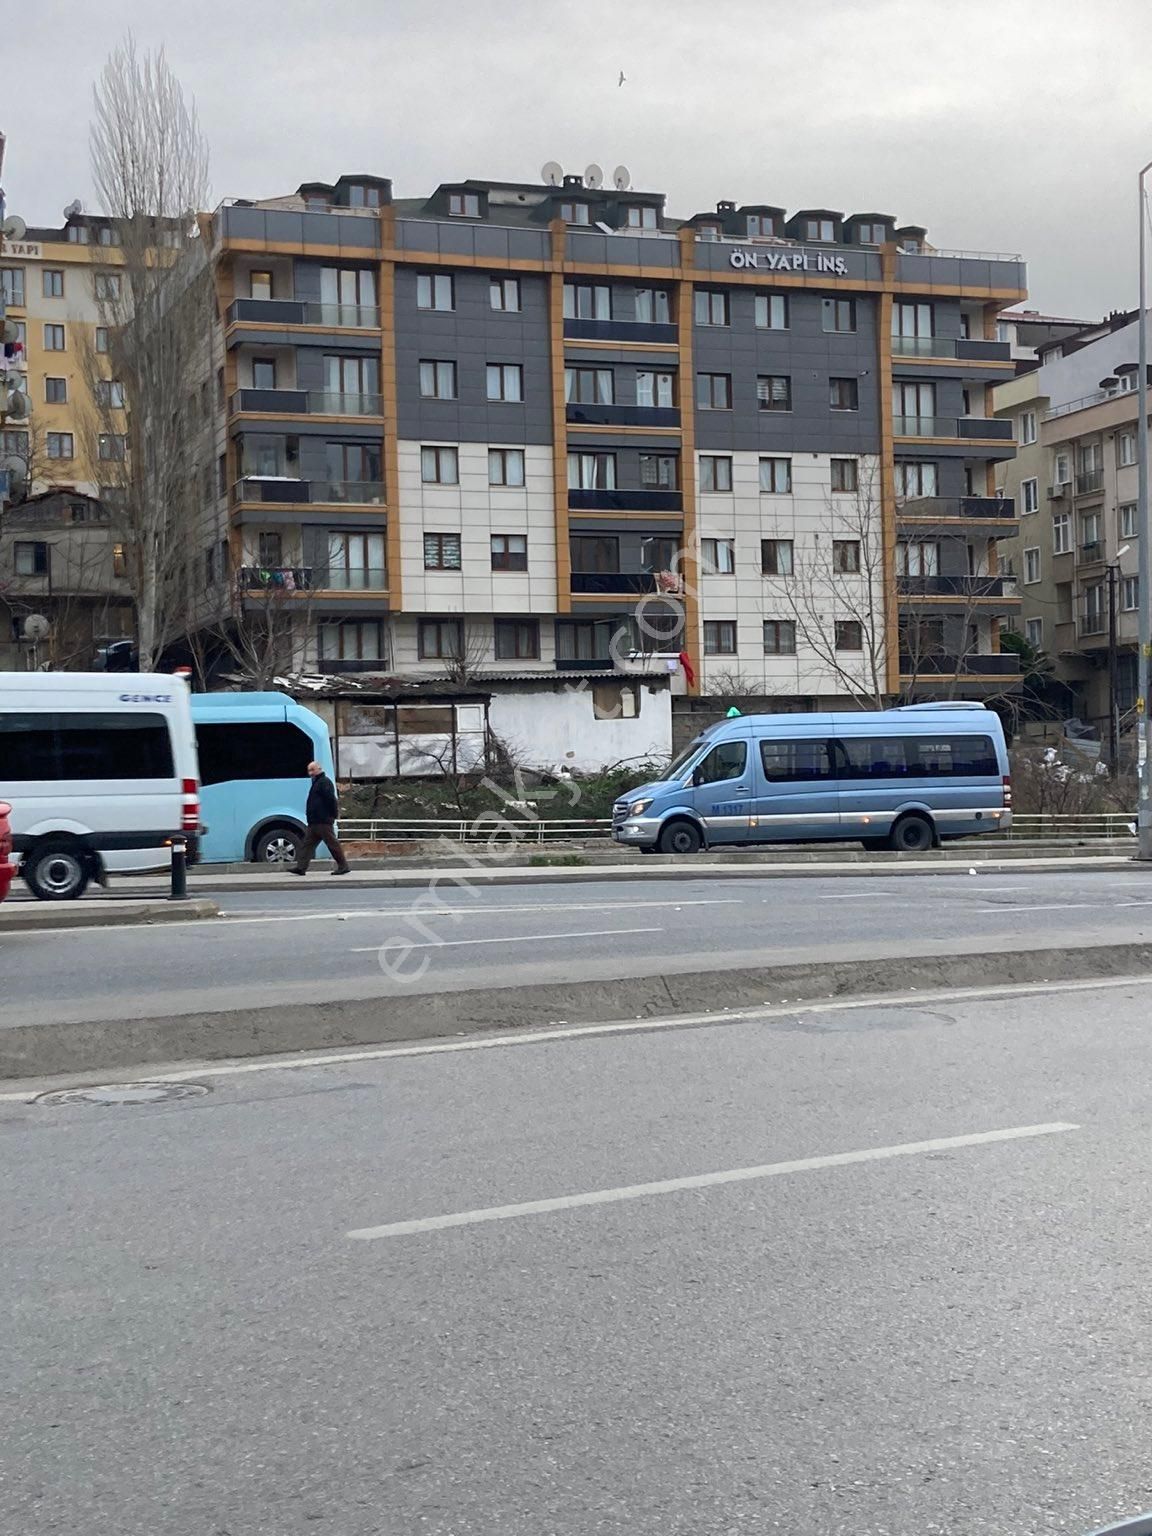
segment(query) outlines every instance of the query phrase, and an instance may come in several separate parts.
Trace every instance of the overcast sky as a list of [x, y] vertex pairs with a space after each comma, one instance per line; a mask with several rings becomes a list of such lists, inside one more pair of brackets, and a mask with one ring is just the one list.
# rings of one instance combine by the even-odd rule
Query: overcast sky
[[440, 182], [469, 176], [536, 181], [542, 162], [555, 157], [567, 171], [626, 163], [638, 188], [666, 192], [669, 212], [684, 217], [722, 199], [893, 213], [902, 222], [924, 224], [938, 246], [1023, 253], [1029, 262], [1030, 307], [1086, 319], [1135, 303], [1138, 168], [1152, 157], [1151, 11], [1147, 0], [669, 0], [33, 0], [2, 40], [5, 85], [0, 124], [9, 137], [4, 181], [10, 209], [32, 223], [58, 222], [65, 203], [78, 196], [91, 206], [87, 138], [92, 83], [106, 54], [130, 27], [143, 47], [161, 46], [197, 107], [211, 148], [213, 196], [268, 196], [351, 171], [390, 176], [398, 196], [424, 195]]

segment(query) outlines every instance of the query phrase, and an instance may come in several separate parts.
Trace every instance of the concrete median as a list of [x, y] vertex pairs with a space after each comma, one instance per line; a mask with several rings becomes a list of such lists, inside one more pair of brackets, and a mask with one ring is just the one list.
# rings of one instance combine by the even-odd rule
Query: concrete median
[[219, 908], [214, 901], [201, 897], [184, 900], [152, 899], [126, 900], [94, 900], [71, 903], [30, 901], [13, 901], [0, 904], [0, 936], [48, 930], [158, 924], [219, 917]]
[[920, 996], [933, 990], [1146, 975], [1152, 967], [1152, 942], [991, 951], [964, 947], [945, 955], [868, 958], [674, 974], [434, 992], [182, 1014], [172, 1017], [15, 1025], [0, 1031], [0, 1079], [37, 1078], [70, 1073], [145, 1068], [148, 1064], [210, 1060], [413, 1041], [508, 1029], [712, 1013], [722, 1019], [726, 1011], [855, 995]]

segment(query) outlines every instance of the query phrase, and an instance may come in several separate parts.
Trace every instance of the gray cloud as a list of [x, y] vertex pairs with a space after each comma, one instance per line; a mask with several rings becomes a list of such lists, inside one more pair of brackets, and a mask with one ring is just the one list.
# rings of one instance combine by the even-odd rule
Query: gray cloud
[[1142, 0], [838, 0], [310, 0], [99, 0], [37, 0], [5, 42], [8, 205], [33, 223], [55, 221], [67, 200], [89, 194], [87, 123], [91, 84], [109, 47], [131, 26], [143, 47], [163, 46], [197, 105], [212, 148], [215, 195], [266, 196], [348, 171], [391, 175], [399, 195], [415, 195], [465, 175], [531, 180], [548, 157], [572, 169], [627, 162], [638, 186], [665, 191], [674, 214], [697, 212], [720, 198], [889, 212], [927, 227], [938, 245], [1025, 253], [1034, 307], [1087, 318], [1135, 302], [1136, 169], [1152, 155], [1143, 64], [1152, 24]]

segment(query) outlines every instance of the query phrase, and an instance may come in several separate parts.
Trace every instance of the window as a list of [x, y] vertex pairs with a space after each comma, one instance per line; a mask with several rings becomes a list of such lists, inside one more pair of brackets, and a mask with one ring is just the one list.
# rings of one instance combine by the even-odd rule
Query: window
[[765, 655], [796, 655], [796, 626], [793, 620], [768, 620], [763, 622], [763, 651]]
[[731, 409], [732, 403], [731, 376], [723, 373], [697, 373], [696, 403], [699, 409], [710, 410]]
[[1031, 647], [1040, 649], [1043, 642], [1043, 618], [1028, 618], [1025, 623], [1025, 637]]
[[94, 275], [94, 290], [96, 301], [117, 301], [121, 298], [122, 286], [121, 274], [115, 273], [99, 272]]
[[319, 654], [321, 660], [349, 662], [383, 662], [385, 658], [382, 642], [382, 629], [379, 620], [359, 620], [323, 621], [319, 626]]
[[831, 491], [836, 492], [856, 492], [859, 486], [858, 475], [858, 463], [856, 459], [832, 458], [830, 462], [831, 470]]
[[421, 448], [421, 473], [422, 483], [429, 484], [454, 485], [459, 484], [458, 451], [456, 447], [426, 447]]
[[996, 324], [996, 340], [1000, 342], [1011, 342], [1013, 339], [1012, 328], [1008, 322], [999, 319]]
[[420, 393], [422, 398], [431, 399], [455, 399], [457, 395], [457, 367], [455, 361], [439, 360], [422, 360], [419, 365]]
[[540, 659], [540, 642], [539, 621], [515, 618], [496, 618], [495, 623], [495, 656], [497, 660]]
[[939, 575], [940, 547], [936, 541], [920, 541], [900, 540], [896, 546], [896, 566], [898, 574], [903, 576], [926, 577]]
[[461, 537], [460, 533], [424, 533], [423, 541], [424, 569], [429, 570], [452, 571], [460, 571], [462, 566]]
[[457, 191], [448, 193], [448, 216], [477, 218], [480, 214], [480, 199], [478, 193]]
[[792, 490], [792, 460], [786, 457], [762, 457], [759, 461], [759, 486], [761, 493], [780, 494], [790, 494]]
[[205, 786], [236, 781], [305, 776], [315, 749], [311, 740], [298, 726], [287, 723], [231, 723], [218, 725], [201, 724], [196, 727], [196, 742], [201, 784]]
[[829, 402], [831, 410], [857, 411], [859, 406], [858, 389], [858, 380], [854, 378], [831, 377], [829, 381]]
[[489, 283], [490, 306], [492, 310], [507, 312], [519, 312], [521, 308], [520, 282], [518, 278], [497, 277], [492, 276]]
[[1072, 480], [1071, 457], [1067, 451], [1061, 451], [1054, 456], [1053, 485], [1058, 486], [1067, 485]]
[[855, 332], [857, 328], [856, 319], [856, 305], [854, 300], [827, 297], [822, 300], [822, 320], [824, 332]]
[[895, 465], [896, 494], [899, 499], [910, 500], [936, 496], [938, 483], [936, 463], [916, 460], [910, 461], [897, 460]]
[[486, 372], [487, 397], [489, 401], [518, 402], [523, 400], [523, 371], [521, 365], [498, 364], [488, 363]]
[[432, 273], [418, 273], [416, 280], [417, 306], [418, 310], [447, 312], [455, 310], [454, 277], [450, 274]]
[[856, 237], [859, 244], [881, 245], [888, 239], [887, 226], [882, 223], [875, 223], [863, 222], [856, 225]]
[[701, 784], [728, 782], [740, 778], [746, 771], [748, 742], [741, 740], [718, 743], [698, 765], [693, 776], [694, 782]]
[[64, 294], [64, 272], [60, 269], [43, 269], [42, 276], [43, 296], [47, 298], [62, 298]]
[[653, 229], [657, 228], [657, 210], [654, 206], [631, 205], [626, 208], [626, 220], [628, 228], [636, 228]]
[[700, 240], [716, 241], [720, 239], [723, 232], [722, 228], [718, 223], [710, 221], [701, 223], [697, 227], [697, 233]]
[[702, 493], [715, 492], [732, 492], [732, 461], [731, 456], [701, 455], [699, 460], [700, 476], [700, 489]]
[[932, 435], [936, 406], [936, 391], [934, 383], [914, 383], [904, 382], [894, 384], [893, 391], [894, 432], [898, 435]]
[[1121, 606], [1124, 611], [1136, 611], [1139, 606], [1139, 582], [1137, 576], [1124, 576], [1121, 583]]
[[612, 368], [568, 367], [565, 371], [565, 400], [570, 403], [605, 405], [614, 404], [614, 372]]
[[71, 460], [74, 456], [74, 441], [73, 434], [68, 432], [48, 432], [46, 436], [46, 455], [49, 460]]
[[[704, 621], [703, 628], [704, 650], [705, 656], [735, 655], [737, 651], [737, 626], [735, 620], [720, 620], [718, 621]], [[744, 743], [726, 745], [739, 745], [743, 753]]]
[[1000, 771], [991, 738], [984, 736], [947, 737], [933, 735], [920, 738], [904, 736], [891, 738], [846, 737], [839, 742], [839, 778], [853, 780], [917, 777], [983, 777], [999, 779]]
[[1035, 411], [1026, 411], [1020, 414], [1018, 427], [1020, 442], [1025, 445], [1035, 443], [1037, 439], [1037, 419]]
[[0, 429], [0, 457], [11, 457], [28, 460], [31, 448], [29, 431], [10, 429]]
[[640, 454], [639, 459], [639, 474], [641, 486], [645, 488], [668, 490], [677, 490], [679, 485], [679, 462], [677, 454]]
[[610, 645], [614, 631], [619, 627], [616, 621], [597, 622], [591, 621], [570, 621], [558, 620], [556, 624], [556, 652], [558, 660], [579, 661], [597, 661], [610, 659]]
[[1131, 466], [1137, 462], [1136, 441], [1135, 433], [1130, 431], [1122, 431], [1117, 434], [1117, 462], [1120, 467]]
[[274, 569], [282, 567], [282, 535], [277, 531], [269, 531], [258, 534], [258, 562], [261, 567]]
[[49, 567], [49, 549], [46, 542], [15, 542], [14, 547], [15, 573], [20, 576], [47, 576]]
[[495, 534], [490, 537], [491, 559], [492, 570], [520, 572], [527, 572], [527, 536], [522, 534]]
[[611, 289], [606, 285], [564, 283], [563, 310], [564, 318], [575, 319], [610, 320], [612, 316]]
[[1138, 523], [1137, 518], [1138, 510], [1137, 503], [1123, 503], [1118, 507], [1120, 539], [1131, 539], [1138, 536]]
[[671, 314], [670, 297], [667, 290], [647, 288], [636, 289], [635, 316], [637, 323], [652, 324], [671, 324]]
[[567, 223], [579, 225], [588, 225], [590, 221], [590, 209], [588, 204], [577, 201], [562, 201], [559, 207], [559, 217]]
[[121, 381], [102, 379], [97, 381], [96, 388], [96, 400], [100, 407], [122, 409], [125, 403], [124, 388]]
[[1035, 477], [1021, 480], [1021, 514], [1032, 514], [1038, 512], [1039, 508], [1038, 481]]
[[224, 369], [222, 366], [217, 368], [216, 375], [216, 401], [218, 409], [223, 410], [226, 403]]
[[45, 402], [51, 404], [67, 403], [67, 379], [59, 377], [45, 377]]
[[892, 335], [896, 340], [929, 339], [934, 336], [934, 313], [932, 304], [913, 302], [897, 302], [892, 307]]
[[794, 548], [792, 540], [771, 538], [761, 540], [761, 566], [763, 575], [790, 577], [794, 571]]
[[327, 532], [326, 571], [316, 580], [315, 585], [343, 591], [360, 591], [378, 589], [386, 585], [386, 560], [385, 539], [384, 534], [331, 530]]
[[23, 268], [0, 268], [0, 301], [7, 305], [23, 307], [25, 303], [25, 277]]
[[804, 782], [833, 779], [838, 777], [828, 742], [812, 739], [776, 739], [762, 739], [759, 747], [764, 776], [770, 782]]
[[694, 302], [695, 324], [703, 326], [729, 326], [729, 296], [725, 290], [696, 289]]
[[675, 407], [675, 372], [662, 370], [639, 369], [636, 375], [636, 406], [648, 408], [670, 409]]
[[65, 328], [63, 324], [45, 324], [43, 328], [43, 345], [45, 351], [66, 351]]
[[568, 485], [570, 489], [591, 490], [611, 490], [616, 488], [616, 458], [615, 453], [570, 451], [568, 455]]
[[515, 448], [490, 448], [488, 452], [488, 470], [489, 484], [493, 486], [520, 487], [525, 486], [525, 453], [523, 449]]
[[618, 537], [606, 535], [576, 534], [570, 537], [570, 553], [571, 567], [574, 572], [598, 574], [616, 573], [620, 569]]
[[218, 496], [223, 497], [227, 491], [227, 454], [220, 454], [217, 460], [217, 474], [216, 479]]
[[1072, 548], [1072, 539], [1071, 516], [1067, 512], [1053, 515], [1052, 525], [1053, 547], [1053, 555], [1068, 554]]
[[791, 412], [791, 380], [789, 376], [757, 376], [757, 393], [758, 409], [762, 411]]
[[775, 216], [767, 214], [748, 214], [746, 218], [746, 232], [749, 238], [770, 237], [775, 235]]
[[[335, 318], [340, 325], [368, 327], [376, 324], [376, 272], [370, 268], [343, 268], [321, 267], [321, 305], [337, 311]], [[327, 320], [328, 316], [322, 309], [321, 318]]]
[[812, 241], [831, 242], [835, 240], [835, 225], [832, 219], [806, 219], [805, 224], [805, 239]]
[[1084, 591], [1084, 619], [1083, 632], [1087, 634], [1098, 634], [1103, 632], [1105, 625], [1105, 583], [1099, 583]]
[[863, 650], [863, 633], [861, 620], [836, 620], [835, 625], [835, 649], [839, 652], [859, 652]]
[[735, 571], [735, 543], [734, 539], [706, 538], [701, 541], [701, 558], [704, 575], [732, 575]]
[[380, 188], [376, 186], [354, 183], [349, 185], [347, 189], [349, 207], [379, 207], [381, 202], [380, 193]]
[[113, 577], [120, 579], [124, 578], [127, 573], [127, 559], [124, 543], [115, 543], [112, 550], [112, 557]]
[[1081, 542], [1086, 550], [1095, 548], [1100, 543], [1102, 536], [1102, 520], [1099, 510], [1083, 515], [1081, 519]]
[[126, 435], [111, 433], [100, 433], [98, 437], [98, 455], [100, 460], [104, 462], [118, 462], [126, 459], [127, 441]]
[[253, 270], [249, 277], [249, 296], [254, 299], [261, 300], [272, 300], [274, 291], [273, 274], [268, 270]]
[[755, 325], [760, 328], [785, 329], [789, 328], [789, 303], [788, 296], [783, 294], [756, 294], [754, 303]]
[[640, 713], [638, 684], [610, 682], [593, 684], [591, 691], [593, 708], [593, 719], [598, 720], [617, 720], [623, 718], [636, 718]]
[[168, 722], [159, 714], [76, 712], [38, 712], [34, 714], [5, 713], [0, 719], [0, 754], [6, 782], [86, 780], [95, 782], [120, 780], [172, 779], [174, 768]]
[[861, 543], [857, 540], [832, 540], [832, 558], [833, 570], [839, 574], [858, 574], [861, 570]]
[[1026, 584], [1035, 584], [1041, 580], [1041, 564], [1040, 549], [1036, 547], [1023, 549], [1023, 579]]
[[418, 654], [420, 659], [456, 659], [463, 653], [463, 636], [461, 620], [456, 619], [422, 619], [419, 624], [418, 639]]

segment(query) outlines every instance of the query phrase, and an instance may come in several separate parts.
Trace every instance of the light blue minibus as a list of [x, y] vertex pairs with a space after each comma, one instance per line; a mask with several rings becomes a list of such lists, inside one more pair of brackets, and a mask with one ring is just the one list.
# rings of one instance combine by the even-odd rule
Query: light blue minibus
[[702, 733], [677, 757], [662, 780], [635, 788], [613, 805], [613, 839], [646, 852], [693, 854], [705, 846], [822, 840], [859, 841], [868, 849], [927, 850], [945, 839], [1007, 829], [1012, 821], [1010, 772], [1003, 728], [997, 715], [976, 702], [908, 705], [874, 712], [756, 715], [723, 720]]
[[306, 764], [315, 759], [333, 777], [332, 751], [326, 724], [316, 713], [277, 692], [193, 693], [191, 707], [200, 768], [202, 833], [198, 852], [200, 862], [260, 862], [274, 865], [295, 862], [305, 828], [305, 806], [309, 784]]

